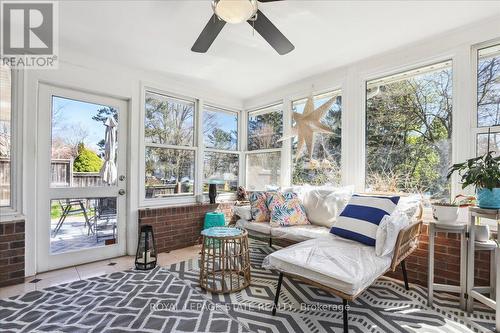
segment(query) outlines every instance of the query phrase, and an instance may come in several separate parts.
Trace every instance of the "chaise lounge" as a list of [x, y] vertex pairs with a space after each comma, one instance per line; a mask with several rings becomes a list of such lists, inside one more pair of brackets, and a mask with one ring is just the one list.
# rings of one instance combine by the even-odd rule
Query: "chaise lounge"
[[395, 247], [392, 255], [380, 257], [376, 255], [374, 247], [365, 245], [333, 235], [327, 237], [305, 241], [277, 251], [266, 257], [262, 267], [279, 271], [279, 275], [272, 314], [276, 315], [282, 282], [284, 276], [302, 281], [325, 290], [343, 299], [343, 320], [344, 332], [348, 332], [348, 302], [353, 301], [380, 277], [389, 271], [394, 271], [401, 265], [405, 286], [409, 290], [408, 278], [406, 273], [405, 260], [418, 246], [418, 241], [423, 221], [419, 219], [399, 232]]
[[[408, 218], [409, 224], [394, 233], [395, 242], [381, 254], [373, 244], [369, 245], [331, 233], [331, 228], [335, 226], [339, 213], [345, 209], [348, 201], [370, 198], [389, 198], [381, 197], [351, 195], [346, 188], [307, 187], [295, 189], [311, 224], [287, 226], [278, 226], [248, 218], [242, 218], [237, 222], [237, 226], [247, 229], [254, 237], [268, 238], [271, 246], [273, 239], [279, 239], [281, 244], [294, 244], [276, 251], [265, 258], [263, 267], [278, 271], [279, 275], [272, 314], [276, 315], [283, 277], [297, 279], [325, 290], [343, 299], [343, 320], [344, 332], [348, 332], [348, 302], [353, 301], [379, 278], [389, 271], [394, 271], [401, 265], [405, 287], [409, 291], [408, 279], [406, 272], [405, 259], [417, 248], [422, 225], [422, 208], [419, 200], [410, 197], [398, 198], [398, 202], [393, 208], [398, 207], [398, 211]], [[351, 225], [356, 222], [348, 217], [347, 223]], [[241, 210], [235, 210], [242, 216], [247, 215]], [[364, 209], [354, 204], [354, 210]]]

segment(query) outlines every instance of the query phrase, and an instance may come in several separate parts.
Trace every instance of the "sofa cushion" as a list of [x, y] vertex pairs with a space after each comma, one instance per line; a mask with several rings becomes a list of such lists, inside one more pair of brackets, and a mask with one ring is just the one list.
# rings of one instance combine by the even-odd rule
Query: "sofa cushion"
[[269, 222], [270, 218], [270, 212], [267, 206], [266, 201], [267, 197], [266, 192], [252, 192], [249, 197], [251, 208], [251, 214], [253, 219], [257, 222]]
[[252, 231], [255, 232], [269, 236], [271, 236], [271, 227], [268, 223], [249, 221], [242, 219], [241, 219], [236, 222], [236, 226], [240, 228], [245, 229], [251, 233]]
[[308, 220], [313, 224], [326, 227], [331, 228], [338, 215], [344, 208], [352, 195], [352, 187], [337, 188], [317, 187], [312, 187], [302, 193], [302, 202], [306, 212]]
[[340, 291], [348, 295], [355, 295], [370, 285], [390, 268], [391, 256], [378, 257], [375, 253], [375, 248], [353, 241], [341, 238], [331, 234], [326, 237], [310, 240], [281, 249], [267, 256], [262, 264], [263, 268], [274, 269], [300, 276]]
[[310, 224], [308, 220], [303, 206], [296, 194], [291, 192], [276, 192], [267, 194], [267, 205], [270, 211], [270, 222], [271, 226], [289, 226]]
[[394, 196], [390, 197], [384, 196], [368, 196], [354, 195], [337, 219], [331, 230], [331, 233], [345, 238], [354, 240], [367, 245], [375, 246], [376, 242], [376, 235], [378, 226], [385, 215], [390, 215], [395, 209], [399, 200], [399, 196]]
[[327, 236], [329, 235], [329, 229], [322, 226], [314, 225], [300, 225], [285, 227], [271, 227], [271, 236], [274, 238], [282, 238], [296, 242], [300, 242], [311, 239]]

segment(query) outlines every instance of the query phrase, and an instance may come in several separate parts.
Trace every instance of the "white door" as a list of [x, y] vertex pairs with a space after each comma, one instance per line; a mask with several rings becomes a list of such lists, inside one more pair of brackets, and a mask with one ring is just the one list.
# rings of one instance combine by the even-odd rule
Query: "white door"
[[39, 88], [38, 132], [37, 149], [37, 239], [37, 273], [68, 266], [124, 255], [126, 251], [126, 193], [127, 101], [49, 85], [41, 84]]

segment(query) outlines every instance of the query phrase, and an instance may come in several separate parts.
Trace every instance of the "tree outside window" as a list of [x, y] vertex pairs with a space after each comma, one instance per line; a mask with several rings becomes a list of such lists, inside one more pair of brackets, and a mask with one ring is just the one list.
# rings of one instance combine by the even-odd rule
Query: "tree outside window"
[[450, 184], [446, 177], [451, 160], [452, 112], [452, 76], [451, 61], [450, 61], [367, 82], [366, 119], [366, 177], [367, 187], [376, 191], [400, 191], [412, 193], [421, 193], [434, 198], [448, 198], [450, 194]]
[[146, 198], [158, 198], [181, 194], [194, 194], [195, 157], [194, 147], [194, 117], [195, 103], [151, 92], [146, 92], [145, 107], [145, 140], [146, 144], [145, 155], [145, 190]]

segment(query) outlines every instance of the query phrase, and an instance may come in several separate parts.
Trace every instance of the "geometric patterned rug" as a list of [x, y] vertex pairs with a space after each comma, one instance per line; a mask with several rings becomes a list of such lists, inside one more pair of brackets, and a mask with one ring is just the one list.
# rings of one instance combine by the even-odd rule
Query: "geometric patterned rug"
[[128, 332], [248, 332], [247, 328], [240, 324], [226, 313], [220, 310], [210, 301], [163, 268], [158, 267], [150, 271], [130, 271], [120, 272], [49, 288], [42, 291], [36, 291], [6, 299], [0, 299], [0, 333], [13, 332]]
[[[172, 265], [168, 269], [158, 267], [151, 271], [128, 271], [115, 273], [32, 292], [0, 301], [0, 332], [194, 332], [305, 332], [309, 333], [342, 332], [342, 314], [337, 307], [342, 304], [340, 299], [320, 289], [294, 280], [284, 279], [281, 292], [280, 307], [274, 317], [270, 314], [277, 282], [277, 273], [261, 268], [262, 259], [273, 250], [266, 243], [251, 240], [252, 285], [239, 292], [221, 295], [208, 293], [198, 287], [198, 264], [196, 260], [187, 261]], [[472, 316], [459, 310], [457, 297], [437, 292], [433, 308], [426, 305], [426, 289], [413, 284], [409, 292], [399, 283], [382, 277], [354, 302], [350, 302], [349, 321], [351, 332], [424, 332], [428, 333], [439, 332], [494, 332], [494, 314], [488, 309], [477, 306]]]
[[[337, 309], [342, 303], [341, 299], [318, 288], [298, 281], [284, 278], [280, 298], [280, 307], [274, 317], [270, 314], [277, 283], [277, 273], [261, 268], [262, 259], [274, 250], [265, 243], [250, 239], [250, 253], [252, 267], [251, 286], [239, 292], [223, 295], [206, 292], [198, 287], [198, 264], [196, 260], [183, 262], [172, 265], [169, 270], [215, 303], [219, 304], [233, 317], [255, 332], [342, 332], [342, 312]], [[490, 333], [494, 331], [495, 318], [493, 313], [489, 308], [481, 307], [477, 302], [473, 315], [465, 313], [459, 309], [457, 297], [442, 293], [435, 293], [433, 308], [427, 305], [427, 290], [417, 285], [411, 285], [411, 291], [406, 291], [403, 285], [390, 279], [381, 278], [354, 302], [350, 302], [349, 317], [350, 332], [486, 332]]]

